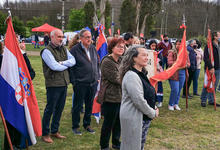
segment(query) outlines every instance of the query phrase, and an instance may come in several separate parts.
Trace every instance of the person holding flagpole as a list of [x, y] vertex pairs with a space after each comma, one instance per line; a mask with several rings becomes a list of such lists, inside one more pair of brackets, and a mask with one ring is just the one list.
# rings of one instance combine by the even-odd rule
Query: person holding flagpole
[[[41, 51], [42, 62], [43, 68], [43, 73], [44, 73], [47, 96], [47, 104], [44, 111], [42, 122], [42, 127], [43, 125], [42, 132], [42, 140], [47, 143], [53, 143], [53, 141], [50, 137], [52, 136], [59, 139], [65, 139], [66, 137], [61, 135], [59, 132], [59, 123], [64, 107], [66, 98], [67, 90], [67, 86], [69, 83], [69, 75], [68, 68], [74, 66], [76, 63], [75, 59], [66, 48], [62, 45], [63, 37], [64, 37], [62, 31], [57, 29], [51, 32], [51, 41], [47, 47]], [[52, 114], [53, 116], [51, 126], [51, 131], [50, 128], [50, 121]], [[51, 136], [50, 135], [51, 132]]]
[[[206, 46], [204, 52], [204, 53], [205, 71], [207, 67], [208, 69], [208, 70], [211, 75], [215, 75], [216, 80], [214, 86], [215, 86], [214, 89], [215, 89], [214, 92], [216, 91], [217, 86], [219, 82], [220, 74], [220, 47], [219, 43], [218, 32], [213, 32], [212, 35], [211, 39], [212, 39], [213, 54], [214, 58], [214, 66], [213, 63], [212, 63], [209, 55], [209, 49], [207, 45]], [[208, 104], [210, 105], [214, 105], [214, 97], [213, 93], [209, 93], [207, 90], [207, 88], [203, 87], [201, 97], [201, 105], [202, 107], [206, 107], [207, 101], [207, 97], [208, 99]], [[216, 106], [219, 107], [220, 107], [220, 104], [217, 104], [216, 102]]]

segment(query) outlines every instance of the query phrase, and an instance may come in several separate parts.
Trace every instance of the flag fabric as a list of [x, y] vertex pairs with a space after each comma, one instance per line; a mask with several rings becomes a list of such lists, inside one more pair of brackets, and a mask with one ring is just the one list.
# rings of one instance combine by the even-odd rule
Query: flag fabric
[[36, 140], [35, 136], [42, 136], [41, 121], [40, 114], [37, 101], [35, 94], [34, 89], [29, 72], [22, 54], [20, 50], [12, 24], [11, 17], [7, 18], [7, 25], [8, 25], [6, 33], [5, 44], [4, 50], [1, 70], [0, 77], [0, 106], [1, 106], [6, 120], [22, 134], [22, 136], [30, 140], [32, 144], [36, 144]]
[[[207, 90], [207, 92], [212, 93], [215, 91], [215, 83], [216, 77], [215, 79], [215, 74], [211, 75], [208, 69], [208, 68], [209, 67], [205, 68], [204, 84], [204, 88], [208, 89]], [[210, 29], [208, 29], [207, 45], [208, 46], [209, 58], [211, 61], [212, 66], [214, 66], [214, 59], [213, 52], [212, 41], [211, 36]]]
[[181, 26], [184, 28], [184, 31], [182, 39], [180, 48], [178, 54], [176, 62], [171, 66], [173, 67], [171, 67], [166, 70], [155, 75], [150, 78], [150, 80], [151, 84], [155, 87], [158, 81], [163, 81], [169, 79], [178, 69], [183, 68], [186, 66], [188, 54], [187, 55], [186, 42], [186, 28], [185, 26]]
[[[108, 54], [107, 49], [107, 41], [104, 34], [104, 30], [101, 29], [104, 28], [102, 26], [99, 27], [102, 27], [102, 28], [99, 28], [99, 36], [98, 40], [97, 47], [96, 47], [98, 55], [99, 55], [100, 61], [101, 63], [102, 58], [106, 55]], [[101, 117], [101, 106], [98, 102], [97, 104], [97, 98], [100, 86], [100, 81], [98, 86], [95, 98], [93, 102], [93, 106], [92, 113], [95, 117], [96, 119], [96, 121], [98, 124]]]
[[118, 29], [117, 32], [120, 37], [120, 29]]
[[111, 29], [110, 27], [108, 30], [110, 36], [112, 36]]
[[103, 32], [102, 30], [99, 35], [98, 41], [96, 49], [97, 49], [97, 52], [100, 58], [100, 62], [104, 56], [108, 54], [107, 47], [107, 41]]

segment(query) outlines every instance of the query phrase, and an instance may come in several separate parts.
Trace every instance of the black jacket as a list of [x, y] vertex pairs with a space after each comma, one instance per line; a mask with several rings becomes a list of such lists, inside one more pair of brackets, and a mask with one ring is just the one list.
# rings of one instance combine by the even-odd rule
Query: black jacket
[[70, 50], [70, 53], [75, 57], [76, 61], [76, 65], [75, 65], [69, 69], [70, 77], [70, 82], [73, 84], [89, 84], [89, 85], [97, 83], [97, 82], [99, 78], [99, 61], [96, 49], [94, 45], [90, 45], [89, 49], [90, 55], [90, 61], [85, 51], [82, 47], [81, 42], [77, 44]]
[[23, 56], [27, 66], [32, 80], [35, 78], [35, 72], [31, 65], [31, 64], [25, 52], [23, 55]]
[[[156, 92], [154, 88], [150, 83], [147, 77], [147, 73], [143, 72], [141, 72], [137, 70], [134, 68], [132, 68], [132, 71], [136, 72], [140, 78], [142, 82], [143, 86], [144, 93], [142, 94], [144, 94], [144, 98], [145, 98], [148, 104], [151, 108], [155, 109], [156, 97]], [[143, 116], [143, 120], [152, 120], [152, 119], [148, 117], [148, 116], [144, 114]]]
[[209, 57], [208, 46], [206, 45], [204, 52], [204, 56], [205, 68], [205, 70], [207, 66], [208, 67], [208, 71], [209, 70], [213, 68], [216, 70], [220, 69], [220, 64], [219, 60], [220, 62], [219, 57], [220, 54], [216, 45], [212, 43], [213, 49], [214, 63], [214, 67], [211, 63], [211, 61]]

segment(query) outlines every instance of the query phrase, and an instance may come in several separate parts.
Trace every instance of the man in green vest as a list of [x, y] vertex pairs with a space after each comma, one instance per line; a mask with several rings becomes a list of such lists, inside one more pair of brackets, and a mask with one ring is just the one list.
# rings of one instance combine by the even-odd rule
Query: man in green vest
[[[76, 63], [75, 59], [70, 53], [62, 44], [63, 38], [63, 34], [61, 30], [55, 30], [51, 32], [51, 41], [47, 47], [41, 51], [42, 62], [43, 66], [43, 71], [45, 79], [46, 90], [47, 98], [47, 104], [44, 113], [42, 121], [42, 138], [44, 142], [49, 143], [53, 143], [53, 141], [50, 136], [52, 136], [59, 139], [65, 139], [66, 137], [61, 135], [59, 132], [59, 123], [65, 103], [67, 90], [67, 86], [69, 82], [69, 77], [68, 68], [74, 66]], [[50, 121], [52, 114], [53, 116], [51, 126], [51, 130], [50, 127]]]

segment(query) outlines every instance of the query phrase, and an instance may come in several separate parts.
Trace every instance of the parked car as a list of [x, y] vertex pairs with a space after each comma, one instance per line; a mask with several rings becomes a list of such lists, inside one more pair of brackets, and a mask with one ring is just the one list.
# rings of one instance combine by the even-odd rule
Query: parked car
[[177, 39], [178, 38], [170, 38], [170, 41], [172, 44], [176, 43]]
[[150, 38], [152, 39], [148, 39], [145, 44], [145, 45], [148, 49], [149, 44], [151, 40], [155, 40], [157, 43], [158, 45], [160, 41], [161, 40]]

